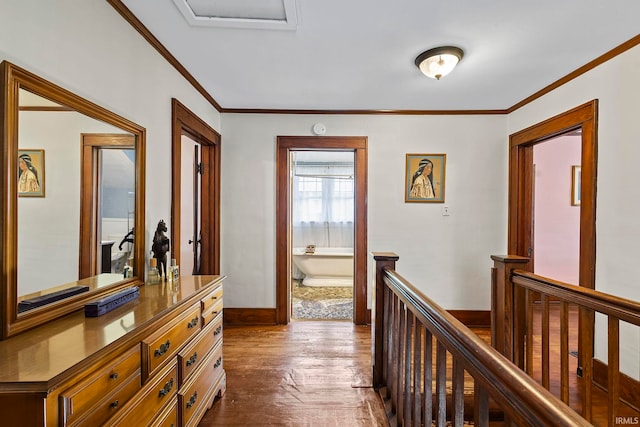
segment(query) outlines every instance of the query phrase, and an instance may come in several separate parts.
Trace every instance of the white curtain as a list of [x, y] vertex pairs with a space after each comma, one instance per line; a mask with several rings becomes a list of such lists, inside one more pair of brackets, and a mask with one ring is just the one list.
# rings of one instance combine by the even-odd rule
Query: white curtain
[[353, 225], [354, 213], [354, 195], [353, 164], [335, 163], [325, 163], [306, 165], [296, 164], [294, 168], [293, 187], [293, 241], [294, 247], [304, 247], [311, 244], [321, 247], [353, 247], [354, 229]]

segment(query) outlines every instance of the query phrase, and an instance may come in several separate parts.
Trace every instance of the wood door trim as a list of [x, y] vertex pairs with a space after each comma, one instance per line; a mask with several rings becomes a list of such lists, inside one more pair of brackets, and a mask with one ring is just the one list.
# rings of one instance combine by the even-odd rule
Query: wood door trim
[[[532, 191], [533, 146], [537, 143], [555, 137], [573, 129], [581, 129], [581, 188], [580, 225], [579, 285], [591, 289], [595, 289], [596, 235], [596, 197], [598, 100], [593, 100], [525, 129], [510, 135], [509, 164], [508, 245], [509, 255], [528, 256], [527, 249], [532, 246], [531, 228], [533, 225], [532, 210], [533, 195]], [[585, 314], [580, 317], [578, 339], [579, 343], [578, 370], [593, 357], [594, 313]], [[531, 271], [531, 262], [527, 268]]]
[[289, 203], [289, 155], [291, 151], [317, 149], [355, 150], [354, 164], [355, 183], [354, 242], [354, 324], [367, 324], [371, 322], [367, 309], [367, 146], [368, 141], [366, 136], [324, 136], [320, 137], [308, 136], [277, 136], [276, 185], [276, 320], [278, 324], [287, 324], [290, 320], [290, 301], [289, 282], [291, 237]]
[[212, 173], [205, 173], [202, 178], [201, 196], [207, 193], [208, 197], [201, 197], [201, 272], [208, 274], [219, 274], [220, 268], [220, 180], [221, 158], [221, 135], [176, 99], [172, 97], [172, 192], [171, 215], [171, 238], [172, 256], [180, 265], [179, 252], [180, 243], [181, 197], [181, 141], [182, 135], [188, 136], [196, 142], [201, 145], [201, 159], [205, 169]]
[[97, 147], [112, 147], [135, 148], [135, 136], [130, 134], [92, 134], [82, 133], [81, 138], [81, 163], [80, 168], [81, 172], [80, 185], [80, 231], [79, 248], [85, 247], [83, 243], [89, 242], [89, 250], [79, 250], [79, 279], [100, 274], [96, 263], [97, 257], [97, 228], [98, 214], [96, 197], [98, 196], [97, 191]]
[[582, 129], [582, 152], [581, 156], [582, 176], [582, 192], [580, 212], [580, 268], [579, 279], [580, 285], [595, 290], [595, 270], [596, 252], [595, 238], [597, 155], [597, 120], [598, 100], [593, 100], [582, 105], [518, 132], [510, 135], [508, 230], [508, 251], [510, 255], [528, 256], [527, 250], [530, 245], [531, 209], [532, 192], [531, 177], [533, 146], [537, 143], [554, 137], [573, 129]]

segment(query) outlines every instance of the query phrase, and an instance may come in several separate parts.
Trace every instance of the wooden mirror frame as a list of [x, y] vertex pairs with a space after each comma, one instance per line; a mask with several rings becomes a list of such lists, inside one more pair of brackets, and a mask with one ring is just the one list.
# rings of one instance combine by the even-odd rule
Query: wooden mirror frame
[[[2, 272], [2, 286], [0, 290], [0, 334], [3, 339], [57, 318], [83, 307], [86, 303], [128, 286], [141, 285], [144, 279], [145, 241], [145, 128], [138, 125], [81, 97], [4, 60], [0, 65], [0, 127], [2, 131], [0, 139], [3, 160], [0, 164], [0, 177], [3, 194], [0, 200], [0, 213], [4, 219], [0, 230], [0, 260]], [[94, 119], [110, 124], [134, 135], [136, 143], [135, 166], [135, 215], [134, 276], [104, 287], [70, 297], [18, 315], [17, 310], [17, 261], [18, 257], [17, 210], [18, 195], [17, 191], [18, 125], [18, 113], [19, 89], [23, 89], [65, 106]], [[83, 284], [91, 285], [92, 278], [82, 280]]]

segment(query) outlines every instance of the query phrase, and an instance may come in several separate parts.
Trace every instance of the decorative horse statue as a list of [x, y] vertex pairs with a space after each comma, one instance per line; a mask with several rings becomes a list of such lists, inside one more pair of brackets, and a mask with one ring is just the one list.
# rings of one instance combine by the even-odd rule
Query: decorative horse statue
[[160, 220], [154, 235], [152, 246], [153, 257], [157, 259], [157, 266], [160, 277], [166, 277], [167, 271], [167, 253], [169, 250], [170, 240], [166, 235], [167, 227], [164, 220]]

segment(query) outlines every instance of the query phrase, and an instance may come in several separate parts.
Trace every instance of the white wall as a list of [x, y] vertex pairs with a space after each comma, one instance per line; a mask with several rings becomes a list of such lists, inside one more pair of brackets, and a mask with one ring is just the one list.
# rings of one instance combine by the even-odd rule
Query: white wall
[[[515, 132], [594, 99], [599, 99], [598, 120], [598, 147], [596, 217], [596, 289], [636, 301], [640, 300], [640, 282], [634, 269], [640, 258], [640, 173], [638, 162], [640, 158], [640, 128], [638, 121], [640, 106], [638, 99], [640, 92], [640, 45], [622, 54], [509, 115], [508, 122], [508, 134]], [[636, 378], [640, 378], [640, 332], [637, 327], [631, 329], [621, 324], [621, 365], [624, 372]], [[606, 331], [606, 325], [599, 319], [597, 327], [596, 357], [606, 361], [606, 340], [602, 339]]]
[[[223, 114], [222, 226], [222, 272], [226, 274], [225, 303], [226, 307], [275, 307], [275, 173], [276, 137], [280, 135], [310, 135], [312, 124], [321, 121], [327, 125], [327, 135], [356, 135], [368, 137], [368, 251], [395, 251], [400, 257], [398, 268], [401, 274], [446, 308], [487, 310], [490, 302], [490, 255], [506, 253], [507, 157], [506, 116], [340, 116]], [[451, 216], [441, 216], [442, 204], [404, 202], [405, 153], [447, 153], [445, 205], [450, 207]], [[369, 259], [368, 282], [372, 277], [372, 265]]]
[[104, 0], [60, 1], [20, 0], [0, 0], [0, 60], [7, 60], [110, 110], [146, 128], [147, 153], [146, 206], [147, 237], [146, 246], [150, 248], [150, 240], [159, 219], [170, 220], [171, 192], [171, 98], [175, 97], [214, 128], [220, 129], [220, 114]]

